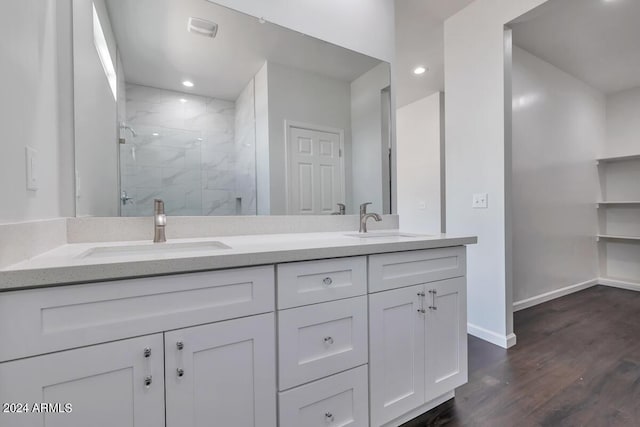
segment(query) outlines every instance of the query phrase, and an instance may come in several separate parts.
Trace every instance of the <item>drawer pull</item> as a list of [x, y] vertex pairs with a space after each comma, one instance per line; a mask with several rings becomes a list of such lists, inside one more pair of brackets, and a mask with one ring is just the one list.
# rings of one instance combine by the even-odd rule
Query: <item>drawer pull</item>
[[332, 413], [328, 412], [326, 412], [325, 415], [325, 419], [328, 423], [332, 423], [334, 421], [334, 417]]
[[152, 377], [153, 376], [149, 375], [144, 378], [144, 384], [147, 389], [150, 388], [150, 387], [152, 383]]
[[420, 291], [422, 292], [418, 292], [417, 295], [420, 297], [425, 297], [426, 295], [424, 291]]
[[423, 314], [426, 312], [425, 309], [420, 308], [422, 309], [417, 309], [417, 312]]
[[143, 354], [145, 358], [149, 358], [151, 355], [151, 348], [147, 347], [143, 350]]
[[332, 278], [331, 277], [327, 277], [323, 279], [323, 284], [327, 286], [331, 285], [333, 282]]
[[184, 346], [184, 343], [182, 341], [178, 341], [176, 344], [178, 350], [183, 350]]
[[184, 370], [182, 368], [178, 368], [177, 371], [177, 376], [180, 377], [180, 378], [184, 376]]
[[325, 344], [332, 345], [334, 343], [334, 339], [330, 336], [328, 336], [323, 339], [323, 340]]

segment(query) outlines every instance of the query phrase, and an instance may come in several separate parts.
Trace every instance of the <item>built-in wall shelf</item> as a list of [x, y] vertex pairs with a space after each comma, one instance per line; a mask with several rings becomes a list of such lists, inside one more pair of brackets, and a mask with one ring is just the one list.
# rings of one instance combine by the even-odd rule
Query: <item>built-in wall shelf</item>
[[598, 208], [602, 206], [640, 206], [640, 201], [601, 201], [596, 203]]
[[604, 163], [611, 163], [616, 162], [627, 161], [640, 160], [640, 153], [635, 155], [618, 156], [614, 157], [606, 157], [597, 159], [597, 164]]
[[597, 237], [598, 240], [604, 239], [609, 240], [619, 240], [636, 241], [640, 242], [640, 236], [630, 236], [616, 235], [602, 234], [598, 234]]

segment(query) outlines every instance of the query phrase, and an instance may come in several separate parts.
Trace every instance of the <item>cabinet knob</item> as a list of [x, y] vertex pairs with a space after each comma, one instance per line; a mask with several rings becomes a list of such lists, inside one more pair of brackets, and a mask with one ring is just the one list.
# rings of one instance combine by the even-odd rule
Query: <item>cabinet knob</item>
[[149, 375], [144, 378], [144, 384], [146, 388], [149, 388], [152, 383], [152, 377], [153, 376]]
[[178, 341], [176, 344], [177, 349], [179, 350], [183, 350], [184, 346], [184, 343], [182, 341]]
[[417, 312], [424, 314], [426, 312], [425, 309], [418, 309]]
[[325, 420], [328, 422], [332, 422], [334, 421], [334, 417], [332, 413], [328, 412], [326, 412], [325, 415]]
[[333, 282], [332, 278], [331, 277], [327, 277], [323, 279], [323, 283], [328, 286], [332, 284]]
[[418, 292], [417, 295], [420, 297], [425, 297], [426, 295], [424, 291], [420, 291], [422, 292]]
[[437, 310], [437, 306], [429, 306], [428, 308], [431, 310]]
[[180, 377], [180, 378], [184, 376], [184, 370], [182, 368], [178, 368], [177, 371], [177, 376]]
[[147, 347], [143, 350], [143, 354], [145, 358], [149, 358], [151, 355], [151, 348]]
[[323, 339], [323, 340], [325, 344], [329, 344], [330, 345], [334, 343], [334, 339], [330, 336], [328, 336]]

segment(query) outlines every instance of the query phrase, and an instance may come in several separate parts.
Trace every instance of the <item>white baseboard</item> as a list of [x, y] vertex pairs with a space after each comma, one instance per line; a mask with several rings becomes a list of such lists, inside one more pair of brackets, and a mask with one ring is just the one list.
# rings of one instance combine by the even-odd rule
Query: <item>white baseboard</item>
[[513, 310], [514, 312], [529, 308], [542, 303], [586, 289], [599, 284], [601, 279], [592, 279], [587, 281], [565, 287], [529, 298], [522, 300], [513, 302]]
[[607, 278], [598, 278], [598, 284], [606, 286], [614, 287], [623, 289], [636, 291], [640, 291], [640, 283], [636, 282], [620, 280]]
[[509, 348], [515, 345], [517, 340], [516, 335], [512, 333], [508, 335], [503, 335], [478, 326], [470, 323], [467, 323], [467, 330], [469, 334], [484, 340], [501, 347], [505, 348]]

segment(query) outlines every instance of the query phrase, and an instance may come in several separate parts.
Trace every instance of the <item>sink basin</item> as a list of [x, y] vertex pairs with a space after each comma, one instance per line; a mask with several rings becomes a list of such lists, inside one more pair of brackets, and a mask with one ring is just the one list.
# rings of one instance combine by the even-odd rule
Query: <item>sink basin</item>
[[195, 256], [208, 252], [219, 250], [232, 249], [220, 241], [205, 241], [203, 242], [165, 243], [145, 244], [137, 244], [118, 246], [109, 246], [92, 248], [80, 255], [80, 258], [101, 258], [118, 257], [136, 255], [153, 255], [157, 254], [176, 255], [188, 255], [192, 254]]
[[416, 238], [429, 237], [426, 235], [422, 235], [409, 233], [405, 233], [396, 231], [376, 231], [378, 232], [356, 233], [349, 233], [344, 235], [348, 237], [361, 238]]

